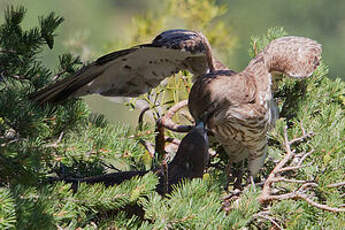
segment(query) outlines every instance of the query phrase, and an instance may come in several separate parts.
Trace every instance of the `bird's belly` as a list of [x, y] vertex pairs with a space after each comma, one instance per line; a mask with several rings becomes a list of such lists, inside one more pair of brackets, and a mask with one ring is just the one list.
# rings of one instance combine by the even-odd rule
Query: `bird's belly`
[[268, 129], [260, 129], [252, 128], [245, 126], [241, 126], [237, 124], [232, 124], [227, 123], [227, 125], [220, 126], [216, 126], [214, 130], [215, 137], [223, 146], [225, 151], [229, 157], [229, 162], [239, 162], [247, 158], [254, 159], [265, 154], [266, 150], [267, 141], [266, 134]]
[[270, 127], [270, 111], [268, 110], [264, 113], [262, 113], [251, 116], [246, 116], [244, 120], [243, 117], [234, 115], [235, 114], [232, 110], [231, 115], [225, 116], [227, 119], [223, 119], [221, 123], [210, 124], [210, 128], [214, 134], [217, 140], [224, 146], [225, 150], [229, 156], [231, 161], [237, 162], [246, 158], [251, 154], [257, 154], [261, 155], [265, 149], [267, 141], [266, 136], [268, 131]]
[[246, 123], [248, 124], [235, 123], [231, 121], [229, 121], [222, 124], [218, 125], [215, 126], [212, 130], [219, 141], [223, 143], [232, 140], [242, 143], [247, 146], [250, 147], [252, 142], [254, 143], [266, 137], [266, 134], [268, 130], [268, 122], [258, 123]]

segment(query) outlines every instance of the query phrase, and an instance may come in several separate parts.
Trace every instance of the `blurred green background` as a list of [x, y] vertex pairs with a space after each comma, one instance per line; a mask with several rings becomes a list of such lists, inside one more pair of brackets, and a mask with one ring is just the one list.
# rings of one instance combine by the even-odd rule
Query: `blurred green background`
[[[38, 16], [47, 14], [52, 11], [65, 18], [65, 22], [59, 27], [53, 50], [46, 49], [41, 58], [53, 69], [58, 61], [58, 54], [69, 52], [81, 56], [84, 61], [91, 61], [108, 52], [134, 45], [140, 42], [148, 42], [153, 38], [151, 34], [156, 34], [163, 30], [175, 28], [202, 29], [206, 26], [197, 26], [202, 23], [202, 18], [190, 19], [193, 15], [192, 10], [187, 9], [182, 13], [181, 7], [174, 11], [172, 6], [186, 1], [198, 5], [205, 3], [201, 0], [171, 0], [167, 1], [153, 0], [62, 0], [55, 1], [38, 0], [0, 0], [0, 20], [2, 24], [4, 10], [8, 4], [24, 5], [27, 10], [27, 14], [23, 24], [28, 27], [38, 24]], [[345, 0], [293, 0], [289, 1], [277, 0], [263, 0], [259, 1], [247, 0], [220, 0], [214, 2], [218, 5], [227, 7], [216, 12], [205, 12], [205, 15], [220, 14], [214, 19], [224, 23], [223, 27], [227, 30], [227, 36], [223, 38], [224, 42], [218, 44], [216, 52], [220, 58], [232, 69], [239, 71], [245, 67], [249, 60], [248, 51], [250, 36], [264, 34], [269, 27], [282, 26], [289, 34], [310, 37], [320, 42], [323, 46], [323, 59], [330, 66], [330, 78], [340, 77], [344, 78], [345, 67], [344, 63], [345, 37]], [[127, 122], [132, 125], [136, 123], [137, 111], [128, 111], [127, 107], [121, 104], [116, 104], [99, 96], [87, 96], [86, 100], [92, 110], [105, 114], [109, 120]], [[141, 21], [141, 16], [150, 21], [144, 27]], [[211, 24], [207, 26], [211, 31], [216, 24]], [[164, 15], [170, 13], [170, 21]], [[174, 13], [180, 16], [175, 18], [171, 17]], [[180, 19], [190, 17], [189, 21]], [[228, 50], [221, 47], [226, 45]], [[170, 6], [170, 12], [166, 12]]]

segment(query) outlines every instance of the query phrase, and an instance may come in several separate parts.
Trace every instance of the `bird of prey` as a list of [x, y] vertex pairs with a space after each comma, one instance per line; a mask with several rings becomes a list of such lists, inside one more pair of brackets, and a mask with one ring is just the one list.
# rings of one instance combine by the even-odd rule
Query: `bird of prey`
[[207, 124], [208, 129], [212, 131], [217, 139], [222, 145], [229, 156], [230, 162], [239, 162], [248, 157], [249, 179], [253, 179], [262, 167], [265, 159], [267, 148], [267, 132], [273, 127], [278, 116], [278, 110], [272, 96], [271, 88], [272, 74], [277, 72], [295, 78], [305, 78], [310, 76], [319, 64], [321, 57], [321, 45], [310, 39], [302, 37], [287, 36], [274, 40], [265, 47], [248, 65], [242, 72], [237, 73], [227, 70], [218, 70], [212, 71], [196, 81], [191, 90], [189, 97], [189, 109], [193, 117], [198, 121], [199, 119], [203, 120], [205, 116], [208, 117]]
[[311, 75], [319, 63], [321, 54], [321, 46], [316, 42], [310, 39], [301, 37], [285, 37], [274, 40], [260, 53], [254, 58], [242, 72], [237, 73], [227, 68], [212, 55], [212, 50], [206, 37], [200, 33], [186, 30], [169, 30], [160, 34], [149, 44], [140, 45], [132, 48], [114, 52], [101, 57], [94, 62], [83, 68], [72, 77], [61, 80], [33, 94], [31, 98], [41, 104], [48, 102], [59, 102], [71, 96], [81, 96], [96, 93], [106, 96], [120, 96], [135, 97], [158, 85], [162, 80], [181, 70], [189, 70], [194, 76], [195, 82], [190, 93], [188, 107], [197, 124], [203, 122], [225, 148], [231, 162], [239, 162], [248, 157], [249, 175], [254, 177], [263, 165], [267, 147], [267, 132], [273, 126], [278, 115], [271, 93], [271, 73], [278, 72], [296, 78], [303, 78]]

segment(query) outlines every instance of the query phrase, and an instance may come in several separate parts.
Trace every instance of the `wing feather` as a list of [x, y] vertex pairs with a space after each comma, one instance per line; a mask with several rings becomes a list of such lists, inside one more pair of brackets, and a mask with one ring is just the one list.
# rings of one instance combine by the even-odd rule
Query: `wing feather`
[[164, 79], [176, 73], [181, 70], [186, 68], [184, 65], [184, 61], [188, 58], [196, 56], [202, 56], [202, 54], [195, 54], [193, 55], [185, 51], [156, 47], [139, 47], [136, 51], [125, 56], [119, 59], [118, 58], [105, 64], [105, 69], [103, 73], [91, 82], [76, 91], [75, 96], [80, 96], [92, 93], [98, 93], [105, 96], [120, 96], [135, 97], [146, 92], [150, 89], [156, 87]]
[[277, 71], [285, 74], [291, 77], [300, 78], [309, 77], [320, 63], [322, 49], [320, 44], [313, 40], [308, 38], [302, 37], [290, 36], [286, 36], [272, 41], [268, 46], [264, 48], [263, 54], [267, 64], [268, 64], [269, 72]]
[[[51, 102], [59, 102], [70, 96], [81, 96], [96, 93], [106, 96], [118, 96], [135, 97], [146, 92], [155, 87], [163, 80], [168, 77], [181, 70], [188, 70], [196, 76], [201, 76], [208, 72], [210, 67], [210, 48], [207, 40], [201, 33], [185, 30], [170, 30], [162, 33], [155, 38], [151, 44], [147, 44], [136, 46], [132, 48], [118, 51], [105, 55], [99, 58], [94, 62], [87, 66], [70, 78], [58, 81], [54, 84], [43, 89], [32, 95], [32, 99], [40, 103]], [[220, 67], [224, 66], [219, 61], [215, 61], [215, 65]], [[213, 59], [211, 56], [212, 68], [213, 68]]]

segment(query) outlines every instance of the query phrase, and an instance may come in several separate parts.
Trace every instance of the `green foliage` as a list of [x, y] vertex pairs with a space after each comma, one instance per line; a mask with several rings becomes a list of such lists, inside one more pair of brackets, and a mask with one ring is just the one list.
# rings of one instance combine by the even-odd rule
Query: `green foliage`
[[[5, 24], [0, 26], [0, 206], [0, 229], [198, 229], [273, 229], [272, 223], [266, 219], [260, 222], [256, 214], [264, 209], [256, 200], [261, 191], [258, 186], [255, 191], [250, 189], [243, 192], [238, 201], [227, 206], [223, 202], [225, 180], [224, 169], [212, 165], [204, 179], [187, 180], [176, 186], [170, 195], [162, 197], [154, 191], [159, 179], [151, 173], [139, 178], [134, 178], [116, 186], [106, 187], [101, 184], [80, 184], [78, 191], [73, 192], [71, 185], [60, 182], [52, 184], [47, 182], [47, 177], [59, 174], [69, 177], [81, 177], [98, 175], [119, 170], [146, 169], [147, 155], [143, 147], [138, 144], [141, 139], [153, 142], [154, 134], [152, 127], [145, 125], [143, 130], [133, 132], [124, 124], [110, 125], [102, 115], [91, 114], [87, 107], [81, 100], [71, 99], [59, 105], [38, 106], [30, 101], [27, 95], [57, 78], [67, 77], [79, 67], [80, 60], [66, 53], [59, 57], [57, 70], [53, 71], [43, 65], [39, 55], [45, 45], [51, 46], [55, 28], [63, 21], [53, 14], [40, 19], [39, 26], [24, 31], [21, 25], [25, 11], [22, 7], [7, 9]], [[312, 77], [302, 81], [298, 81], [285, 77], [277, 83], [275, 92], [281, 116], [276, 127], [270, 134], [269, 156], [262, 174], [267, 175], [275, 165], [274, 160], [280, 160], [285, 154], [283, 147], [283, 126], [288, 125], [289, 138], [301, 135], [299, 124], [302, 120], [306, 131], [314, 131], [315, 136], [307, 141], [293, 146], [296, 151], [307, 151], [314, 149], [314, 153], [306, 159], [307, 167], [299, 169], [293, 177], [297, 179], [313, 180], [320, 185], [315, 192], [315, 200], [330, 206], [338, 207], [345, 203], [343, 187], [331, 188], [327, 185], [345, 180], [345, 138], [345, 83], [339, 79], [333, 80], [327, 79], [328, 68], [323, 62]], [[304, 201], [284, 200], [272, 202], [265, 210], [286, 229], [342, 229], [345, 222], [345, 213], [333, 214], [311, 206]], [[166, 88], [160, 87], [152, 94], [144, 96], [152, 108], [167, 106], [185, 98], [191, 85], [191, 77], [187, 72], [178, 74], [168, 82]], [[192, 14], [205, 13], [209, 22], [204, 24], [206, 32], [211, 24], [222, 27], [222, 22], [211, 22], [215, 16], [224, 13], [225, 8], [212, 1], [205, 1]], [[267, 35], [252, 38], [250, 54], [258, 53], [270, 40], [287, 34], [281, 28], [268, 30]], [[202, 2], [190, 0], [170, 6], [171, 12], [180, 12], [179, 7], [193, 6]], [[143, 16], [140, 33], [150, 35], [150, 23], [155, 23], [153, 19], [147, 20]], [[297, 185], [280, 183], [287, 192], [296, 189]], [[225, 166], [225, 160], [217, 156], [211, 160]], [[181, 14], [176, 16], [188, 24], [189, 15]], [[128, 213], [134, 207], [143, 213]], [[166, 20], [158, 20], [160, 25]]]
[[[141, 178], [135, 178], [120, 185], [107, 188], [101, 184], [90, 185], [82, 184], [74, 195], [69, 186], [63, 183], [58, 183], [53, 186], [45, 186], [38, 188], [18, 185], [11, 189], [11, 193], [17, 199], [14, 201], [6, 197], [4, 199], [3, 212], [7, 210], [5, 208], [13, 203], [9, 213], [5, 213], [7, 218], [3, 223], [9, 226], [14, 222], [14, 213], [17, 220], [16, 225], [17, 229], [55, 229], [57, 226], [74, 229], [78, 227], [82, 227], [87, 225], [92, 221], [96, 221], [106, 215], [108, 211], [116, 211], [128, 205], [132, 205], [153, 191], [158, 181], [156, 177], [151, 174], [148, 174]], [[16, 207], [14, 208], [14, 202]]]
[[[2, 147], [0, 150], [1, 156], [0, 160], [2, 167], [0, 167], [2, 178], [8, 177], [12, 182], [24, 183], [28, 184], [37, 182], [41, 174], [41, 170], [46, 160], [50, 159], [50, 154], [45, 150], [43, 146], [50, 141], [63, 130], [71, 129], [87, 115], [85, 106], [79, 102], [69, 102], [62, 106], [41, 108], [33, 104], [27, 97], [29, 93], [46, 84], [52, 77], [52, 72], [39, 61], [39, 54], [42, 50], [43, 46], [47, 43], [46, 38], [54, 35], [53, 31], [62, 21], [62, 19], [51, 14], [47, 17], [40, 18], [40, 26], [24, 31], [21, 25], [25, 12], [24, 7], [8, 7], [5, 16], [5, 23], [0, 26], [0, 45], [1, 49], [0, 58], [0, 70], [1, 74], [0, 85], [0, 119], [1, 123], [0, 130], [0, 143]], [[71, 68], [75, 63], [71, 64], [76, 60], [63, 58], [62, 64]]]
[[52, 12], [46, 17], [40, 17], [39, 20], [40, 20], [41, 36], [43, 37], [47, 44], [50, 49], [52, 49], [54, 44], [54, 38], [55, 34], [53, 33], [56, 29], [63, 21], [64, 19], [60, 17], [56, 17], [54, 12]]
[[186, 181], [181, 185], [177, 186], [173, 192], [168, 197], [168, 199], [164, 199], [156, 194], [152, 194], [148, 199], [143, 201], [143, 205], [145, 212], [145, 217], [153, 222], [153, 228], [158, 229], [239, 229], [246, 226], [251, 220], [254, 213], [258, 211], [259, 205], [255, 199], [257, 194], [251, 192], [247, 192], [242, 196], [244, 197], [233, 212], [227, 215], [222, 208], [221, 197], [220, 198], [222, 185], [212, 180], [207, 181], [199, 179], [195, 179], [192, 181]]
[[0, 228], [3, 229], [7, 229], [14, 228], [16, 220], [15, 205], [15, 203], [13, 198], [9, 189], [5, 188], [0, 188]]
[[131, 204], [136, 204], [140, 198], [146, 197], [148, 195], [153, 192], [155, 188], [158, 183], [158, 179], [151, 172], [140, 178], [134, 178], [130, 180], [124, 182], [118, 186], [114, 186], [107, 188], [102, 184], [86, 185], [88, 184], [81, 184], [77, 191], [73, 196], [77, 205], [83, 206], [89, 210], [97, 210], [97, 212], [103, 212], [111, 210], [117, 210]]
[[[188, 0], [178, 1], [174, 0], [170, 2], [170, 8], [173, 13], [178, 14], [181, 18], [185, 20], [188, 27], [195, 27], [197, 26], [202, 28], [206, 28], [211, 21], [216, 17], [225, 14], [227, 10], [225, 5], [216, 5], [216, 1], [212, 0], [208, 1], [196, 0]], [[196, 20], [198, 23], [198, 25], [195, 24]]]
[[155, 222], [153, 228], [160, 229], [166, 228], [171, 229], [192, 229], [222, 226], [226, 214], [221, 210], [221, 202], [219, 198], [219, 190], [215, 187], [208, 184], [199, 179], [197, 179], [178, 187], [169, 195], [168, 199], [164, 199], [160, 196], [156, 194], [152, 194], [148, 199], [142, 202], [145, 212], [145, 217]]

